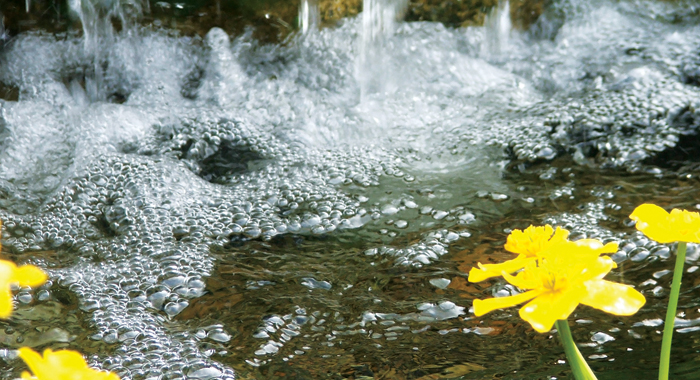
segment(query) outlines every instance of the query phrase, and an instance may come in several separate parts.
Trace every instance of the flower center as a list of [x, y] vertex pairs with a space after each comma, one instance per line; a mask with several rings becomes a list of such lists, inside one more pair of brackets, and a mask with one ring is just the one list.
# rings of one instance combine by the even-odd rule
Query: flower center
[[557, 291], [561, 289], [566, 287], [568, 282], [566, 276], [557, 273], [551, 270], [543, 268], [541, 279], [542, 286], [546, 289], [552, 291]]

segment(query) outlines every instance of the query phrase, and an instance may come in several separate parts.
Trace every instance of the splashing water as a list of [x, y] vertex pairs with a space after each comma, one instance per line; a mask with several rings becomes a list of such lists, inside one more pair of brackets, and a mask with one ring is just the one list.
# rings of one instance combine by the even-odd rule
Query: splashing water
[[[83, 33], [84, 55], [93, 62], [91, 75], [85, 76], [85, 88], [87, 97], [90, 101], [107, 100], [104, 91], [104, 74], [103, 67], [112, 48], [116, 46], [115, 31], [112, 23], [115, 18], [120, 22], [122, 30], [122, 36], [133, 36], [136, 32], [136, 22], [143, 12], [143, 1], [149, 0], [68, 0], [69, 7], [81, 21]], [[132, 48], [132, 55], [136, 54]]]
[[318, 5], [318, 0], [302, 0], [300, 6], [299, 13], [299, 17], [300, 29], [302, 34], [306, 34], [318, 27], [320, 22], [320, 17]]
[[363, 0], [362, 21], [360, 35], [359, 53], [356, 70], [356, 76], [361, 88], [361, 95], [363, 99], [370, 94], [380, 92], [391, 92], [396, 89], [397, 84], [391, 74], [392, 57], [386, 51], [397, 25], [397, 20], [405, 11], [408, 4], [408, 0]]
[[484, 23], [485, 42], [482, 48], [482, 55], [489, 57], [497, 56], [507, 51], [509, 46], [510, 36], [512, 29], [512, 24], [510, 14], [510, 5], [508, 0], [501, 2], [497, 6], [492, 8], [486, 17]]

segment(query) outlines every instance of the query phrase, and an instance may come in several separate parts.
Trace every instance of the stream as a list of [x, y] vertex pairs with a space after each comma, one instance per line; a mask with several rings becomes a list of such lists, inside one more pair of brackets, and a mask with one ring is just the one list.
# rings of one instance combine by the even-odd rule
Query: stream
[[[648, 240], [627, 216], [641, 203], [654, 203], [666, 208], [700, 209], [700, 9], [695, 1], [609, 0], [554, 0], [527, 31], [512, 29], [506, 3], [490, 12], [484, 26], [453, 28], [434, 22], [401, 22], [406, 0], [365, 0], [364, 12], [333, 27], [319, 28], [316, 3], [303, 0], [300, 31], [279, 44], [260, 43], [249, 30], [234, 37], [215, 27], [202, 38], [134, 22], [141, 8], [119, 8], [120, 2], [72, 1], [84, 29], [61, 33], [30, 31], [6, 38], [0, 29], [0, 101], [0, 219], [2, 223], [2, 257], [42, 267], [51, 277], [45, 286], [16, 291], [16, 313], [0, 323], [0, 379], [15, 379], [25, 368], [14, 351], [21, 346], [82, 351], [92, 366], [116, 372], [123, 379], [564, 379], [571, 374], [556, 333], [539, 334], [517, 316], [517, 308], [497, 311], [477, 319], [471, 311], [472, 300], [517, 292], [502, 280], [468, 283], [467, 272], [478, 262], [500, 262], [513, 257], [502, 248], [510, 231], [547, 223], [569, 229], [573, 240], [584, 237], [619, 243], [620, 250], [612, 256], [619, 266], [606, 278], [634, 286], [646, 296], [647, 304], [633, 317], [616, 317], [582, 305], [570, 317], [573, 335], [599, 379], [655, 379], [675, 248]], [[672, 379], [697, 379], [700, 368], [700, 246], [689, 244], [671, 362]], [[108, 18], [120, 18], [122, 29], [115, 31]]]

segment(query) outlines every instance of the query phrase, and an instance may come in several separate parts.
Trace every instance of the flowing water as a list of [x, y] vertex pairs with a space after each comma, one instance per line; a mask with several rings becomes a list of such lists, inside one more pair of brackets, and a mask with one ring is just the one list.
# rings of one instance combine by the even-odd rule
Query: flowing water
[[484, 41], [481, 46], [482, 50], [482, 56], [485, 57], [493, 56], [509, 50], [508, 46], [510, 35], [513, 29], [510, 14], [510, 6], [509, 1], [506, 1], [491, 9], [484, 22]]
[[318, 4], [317, 0], [302, 0], [301, 5], [299, 11], [299, 29], [302, 34], [306, 34], [318, 28], [320, 21], [320, 17]]
[[[640, 203], [698, 209], [698, 101], [700, 77], [700, 11], [693, 1], [554, 1], [528, 32], [508, 30], [504, 8], [491, 13], [486, 27], [448, 28], [433, 22], [397, 22], [406, 1], [367, 1], [363, 15], [319, 31], [307, 12], [305, 32], [281, 45], [261, 45], [248, 34], [232, 37], [216, 27], [203, 38], [185, 37], [164, 29], [141, 28], [127, 22], [145, 8], [138, 2], [70, 2], [86, 26], [81, 33], [24, 33], [4, 42], [0, 51], [0, 81], [7, 99], [0, 101], [0, 217], [3, 221], [3, 255], [17, 262], [31, 262], [49, 271], [51, 280], [37, 290], [19, 289], [15, 317], [0, 323], [0, 379], [14, 379], [24, 368], [13, 350], [22, 346], [78, 349], [86, 355], [92, 365], [114, 371], [125, 379], [343, 379], [518, 379], [565, 378], [570, 374], [555, 334], [537, 334], [510, 309], [476, 319], [470, 310], [473, 299], [507, 294], [515, 290], [502, 282], [468, 284], [466, 272], [477, 263], [509, 259], [502, 246], [511, 229], [546, 223], [569, 227], [574, 238], [586, 236], [620, 243], [620, 251], [612, 256], [620, 266], [608, 278], [633, 285], [647, 296], [647, 305], [633, 317], [614, 317], [581, 305], [571, 318], [573, 333], [600, 378], [654, 378], [673, 257], [672, 251], [637, 234], [627, 216]], [[690, 244], [671, 365], [675, 379], [695, 379], [700, 370], [699, 248]], [[121, 32], [89, 22], [91, 17], [124, 17]]]

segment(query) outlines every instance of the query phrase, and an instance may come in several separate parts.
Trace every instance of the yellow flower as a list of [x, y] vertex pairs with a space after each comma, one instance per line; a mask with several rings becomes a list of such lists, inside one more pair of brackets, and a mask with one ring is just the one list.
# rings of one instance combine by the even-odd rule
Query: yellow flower
[[43, 284], [47, 279], [47, 275], [38, 268], [32, 265], [25, 265], [18, 267], [11, 261], [0, 260], [0, 318], [9, 318], [13, 309], [11, 289], [11, 284], [17, 284], [20, 286], [37, 286]]
[[616, 266], [609, 256], [599, 256], [604, 253], [612, 253], [617, 251], [617, 243], [611, 243], [604, 245], [599, 241], [591, 239], [583, 239], [575, 242], [565, 241], [551, 246], [536, 259], [527, 264], [523, 270], [515, 276], [504, 274], [504, 278], [510, 283], [525, 291], [517, 295], [483, 300], [474, 300], [474, 315], [481, 316], [496, 309], [510, 307], [529, 301], [519, 312], [521, 318], [530, 323], [536, 331], [543, 333], [550, 331], [556, 320], [565, 320], [579, 304], [587, 305], [615, 315], [631, 315], [637, 312], [645, 302], [644, 296], [630, 286], [601, 279]]
[[[0, 260], [0, 318], [6, 319], [10, 317], [13, 307], [11, 289], [11, 284], [17, 284], [21, 286], [37, 286], [42, 284], [46, 281], [47, 277], [39, 268], [31, 265], [25, 265], [18, 268], [15, 264], [9, 261]], [[0, 220], [0, 227], [3, 225]], [[0, 243], [0, 248], [2, 247]]]
[[504, 273], [513, 273], [523, 268], [531, 262], [536, 261], [537, 255], [553, 245], [567, 240], [570, 231], [557, 227], [555, 231], [550, 225], [536, 227], [532, 225], [523, 231], [516, 229], [511, 232], [504, 247], [506, 250], [519, 255], [514, 259], [498, 264], [485, 264], [478, 263], [478, 268], [472, 268], [469, 273], [469, 282], [479, 282], [489, 278], [501, 276]]
[[109, 372], [99, 371], [89, 367], [81, 354], [75, 351], [67, 350], [62, 350], [54, 352], [49, 348], [44, 351], [43, 357], [38, 353], [27, 347], [23, 347], [19, 349], [19, 355], [35, 375], [33, 376], [26, 371], [22, 373], [22, 379], [41, 380], [120, 380], [117, 375]]
[[636, 208], [630, 216], [632, 220], [636, 221], [636, 228], [650, 238], [660, 243], [685, 242], [696, 243], [700, 243], [700, 214], [684, 210], [674, 209], [669, 213], [660, 207], [652, 204], [642, 204]]

